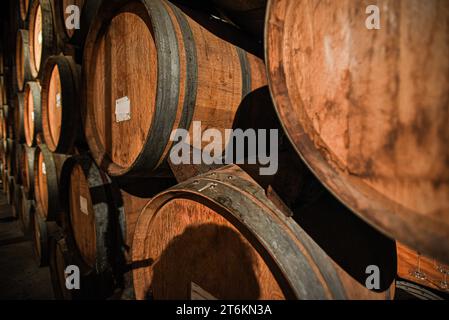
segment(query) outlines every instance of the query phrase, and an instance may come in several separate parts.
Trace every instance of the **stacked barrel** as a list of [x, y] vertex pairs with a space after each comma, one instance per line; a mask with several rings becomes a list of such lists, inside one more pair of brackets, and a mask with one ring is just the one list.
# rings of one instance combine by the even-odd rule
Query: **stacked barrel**
[[[391, 16], [381, 30], [374, 31], [356, 23], [362, 2], [322, 4], [317, 1], [227, 1], [208, 2], [201, 10], [185, 1], [149, 0], [104, 1], [98, 0], [17, 0], [9, 1], [11, 28], [17, 26], [13, 41], [3, 34], [1, 57], [0, 161], [2, 187], [25, 234], [31, 236], [38, 266], [50, 266], [55, 297], [64, 299], [394, 299], [397, 258], [395, 239], [448, 264], [449, 254], [447, 145], [447, 78], [449, 50], [444, 38], [449, 32], [433, 15], [448, 13], [449, 7], [442, 2], [429, 1], [425, 10], [412, 10], [385, 0]], [[224, 135], [227, 129], [277, 129], [279, 134], [266, 150], [278, 149], [277, 172], [263, 177], [260, 163], [220, 165], [176, 164], [171, 159], [173, 131], [180, 128], [194, 134], [194, 123], [200, 121], [204, 128], [212, 128]], [[81, 273], [81, 290], [71, 290], [66, 287], [66, 267], [76, 265]], [[419, 40], [414, 33], [404, 35], [392, 21], [399, 16], [403, 26], [420, 22]], [[380, 282], [373, 290], [366, 288], [369, 267], [375, 265], [380, 271]], [[415, 48], [427, 43], [432, 62], [422, 60], [423, 53]], [[208, 145], [204, 141], [186, 146], [191, 153], [199, 152]], [[417, 1], [410, 1], [413, 8], [421, 6]], [[408, 156], [417, 161], [407, 166]]]

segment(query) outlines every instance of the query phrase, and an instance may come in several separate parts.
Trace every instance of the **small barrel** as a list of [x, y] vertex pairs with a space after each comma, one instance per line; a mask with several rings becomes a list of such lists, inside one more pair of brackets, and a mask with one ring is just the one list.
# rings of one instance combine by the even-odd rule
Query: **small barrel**
[[7, 139], [6, 142], [6, 151], [5, 149], [6, 157], [6, 167], [9, 172], [10, 176], [12, 176], [14, 175], [14, 171], [15, 155], [16, 154], [15, 149], [16, 145], [13, 139]]
[[26, 144], [30, 147], [34, 147], [37, 143], [36, 139], [38, 133], [42, 131], [41, 104], [41, 88], [39, 82], [32, 81], [26, 83], [24, 94], [24, 128], [25, 138]]
[[25, 236], [28, 236], [32, 234], [31, 215], [34, 214], [34, 201], [28, 199], [28, 195], [23, 186], [21, 188], [21, 198], [19, 219], [21, 228]]
[[25, 99], [24, 93], [19, 92], [18, 94], [17, 92], [16, 98], [14, 102], [14, 107], [13, 111], [14, 115], [14, 138], [20, 143], [24, 143], [25, 141], [24, 119], [24, 106], [25, 102], [24, 97]]
[[[142, 211], [136, 224], [132, 249], [133, 264], [140, 266], [133, 269], [134, 288], [137, 299], [260, 299], [391, 299], [394, 288], [394, 269], [391, 283], [380, 292], [370, 291], [344, 271], [305, 233], [293, 219], [286, 216], [266, 197], [264, 190], [237, 166], [229, 166], [186, 181], [154, 197]], [[390, 259], [393, 265], [396, 257], [393, 246], [385, 248], [383, 259]]]
[[41, 214], [44, 221], [55, 221], [60, 213], [61, 209], [59, 198], [59, 177], [63, 164], [68, 157], [69, 156], [50, 152], [45, 144], [40, 144], [36, 149], [34, 163], [34, 187], [36, 206], [39, 209], [37, 213]]
[[23, 91], [26, 82], [32, 79], [30, 60], [29, 35], [29, 31], [21, 29], [17, 31], [16, 46], [16, 57], [15, 55], [16, 71], [17, 75], [16, 76], [17, 84], [19, 91]]
[[47, 58], [54, 54], [58, 53], [59, 49], [59, 45], [54, 30], [53, 7], [52, 1], [48, 0], [34, 0], [30, 6], [29, 21], [29, 36], [30, 58], [31, 74], [34, 79], [40, 77], [43, 66]]
[[22, 145], [21, 160], [21, 179], [24, 192], [25, 196], [25, 199], [31, 200], [34, 199], [34, 164], [35, 158], [36, 148], [31, 148], [25, 145]]
[[50, 238], [52, 228], [55, 228], [55, 225], [47, 222], [42, 218], [42, 214], [38, 213], [39, 209], [37, 207], [36, 210], [31, 216], [32, 233], [34, 254], [35, 260], [39, 267], [43, 267], [48, 265], [48, 255]]
[[70, 152], [81, 132], [80, 107], [79, 109], [80, 97], [79, 87], [80, 77], [80, 71], [78, 66], [71, 57], [65, 56], [53, 56], [48, 59], [44, 69], [42, 88], [42, 102], [41, 106], [42, 124], [42, 128], [45, 141], [50, 151], [54, 152], [63, 153]]
[[[173, 129], [193, 129], [192, 121], [202, 121], [203, 126], [215, 128], [224, 133], [225, 128], [231, 129], [236, 112], [243, 99], [254, 90], [266, 85], [265, 68], [262, 60], [238, 47], [219, 38], [166, 0], [156, 0], [149, 3], [145, 1], [103, 2], [91, 27], [85, 45], [83, 65], [85, 77], [83, 83], [87, 98], [83, 106], [86, 139], [96, 163], [111, 176], [117, 177], [130, 176], [151, 176], [165, 160], [173, 144], [169, 141]], [[122, 79], [127, 79], [126, 86]]]
[[[15, 189], [16, 185], [13, 176], [8, 176], [7, 181], [8, 185], [7, 192], [6, 198], [7, 196], [7, 203], [12, 206], [14, 205], [14, 201]], [[14, 214], [14, 211], [13, 212]]]
[[362, 218], [387, 235], [419, 251], [449, 263], [449, 159], [447, 114], [449, 94], [449, 43], [447, 39], [449, 24], [445, 22], [449, 14], [449, 2], [434, 0], [424, 2], [419, 0], [381, 1], [379, 26], [374, 15], [365, 14], [366, 1], [326, 2], [315, 0], [300, 2], [293, 0], [271, 0], [268, 5], [266, 27], [266, 59], [270, 89], [280, 120], [295, 148], [315, 174], [343, 203]]

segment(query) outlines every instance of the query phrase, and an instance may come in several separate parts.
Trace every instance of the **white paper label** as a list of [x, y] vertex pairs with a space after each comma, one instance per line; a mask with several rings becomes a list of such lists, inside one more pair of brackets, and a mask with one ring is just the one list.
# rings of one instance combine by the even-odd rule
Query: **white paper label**
[[193, 282], [191, 282], [191, 300], [219, 300], [216, 298], [198, 285]]
[[42, 172], [45, 176], [46, 174], [46, 166], [44, 162], [42, 162]]
[[32, 111], [31, 114], [31, 118], [32, 122], [34, 122], [35, 116], [34, 111]]
[[62, 94], [58, 93], [56, 95], [56, 107], [59, 108], [61, 107], [61, 95]]
[[80, 197], [80, 208], [81, 212], [87, 215], [88, 215], [88, 210], [87, 199], [81, 196]]
[[131, 119], [130, 106], [130, 102], [129, 98], [126, 96], [116, 100], [115, 113], [116, 118], [116, 122], [120, 122], [129, 120]]

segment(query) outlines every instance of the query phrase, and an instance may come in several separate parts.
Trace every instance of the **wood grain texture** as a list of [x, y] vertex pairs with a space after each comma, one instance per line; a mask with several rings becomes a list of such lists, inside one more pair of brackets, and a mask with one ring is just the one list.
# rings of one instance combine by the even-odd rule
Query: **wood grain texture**
[[34, 199], [34, 170], [35, 152], [36, 154], [35, 148], [31, 148], [25, 145], [22, 145], [21, 159], [20, 168], [22, 184], [24, 190], [25, 198], [30, 200]]
[[24, 22], [28, 19], [30, 2], [34, 0], [19, 0], [20, 17], [23, 22]]
[[137, 222], [133, 243], [134, 287], [137, 299], [191, 299], [192, 282], [218, 299], [283, 299], [287, 298], [308, 299], [392, 299], [390, 289], [380, 293], [371, 292], [356, 282], [330, 259], [292, 219], [285, 216], [266, 198], [264, 190], [238, 167], [229, 166], [186, 181], [154, 197], [143, 210]]
[[[84, 59], [86, 100], [83, 104], [83, 115], [88, 143], [97, 164], [111, 176], [138, 175], [151, 175], [164, 161], [172, 145], [168, 140], [172, 129], [181, 128], [191, 129], [191, 120], [202, 121], [204, 128], [216, 128], [222, 132], [226, 128], [232, 128], [235, 113], [246, 94], [266, 84], [264, 68], [261, 60], [214, 35], [168, 2], [158, 0], [145, 7], [141, 1], [131, 2], [121, 5], [104, 2], [86, 40]], [[130, 100], [131, 120], [117, 122], [115, 111], [116, 100], [127, 96]], [[243, 62], [248, 69], [244, 69]]]
[[[439, 271], [439, 267], [449, 273], [449, 266], [442, 263], [434, 259], [424, 256], [404, 245], [398, 242], [397, 243], [398, 267], [397, 273], [400, 278], [416, 283], [420, 285], [444, 292], [449, 293], [449, 289], [444, 287], [442, 283], [444, 282], [444, 274]], [[420, 271], [425, 274], [426, 279], [419, 279], [412, 274], [418, 269], [418, 254], [420, 258]]]
[[449, 4], [444, 1], [378, 1], [382, 19], [380, 30], [368, 30], [365, 25], [367, 1], [347, 1], [341, 2], [304, 0], [300, 1], [270, 1], [267, 18], [266, 50], [270, 87], [280, 119], [297, 151], [326, 186], [348, 206], [378, 229], [416, 249], [449, 263], [449, 152], [447, 146], [449, 139], [448, 121], [449, 67]]

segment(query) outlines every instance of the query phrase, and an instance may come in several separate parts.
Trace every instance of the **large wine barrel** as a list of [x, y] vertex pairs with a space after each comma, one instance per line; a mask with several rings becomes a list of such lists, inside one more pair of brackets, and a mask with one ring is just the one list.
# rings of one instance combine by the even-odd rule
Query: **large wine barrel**
[[44, 64], [47, 58], [54, 54], [57, 54], [59, 50], [59, 44], [54, 29], [53, 9], [52, 1], [48, 0], [36, 0], [31, 4], [29, 16], [29, 35], [30, 57], [31, 72], [33, 78], [40, 78]]
[[22, 20], [22, 23], [26, 23], [28, 21], [30, 4], [34, 0], [19, 0], [20, 19]]
[[26, 144], [30, 147], [35, 146], [37, 142], [36, 139], [38, 133], [42, 131], [41, 104], [41, 88], [39, 82], [27, 82], [25, 87], [24, 108], [24, 129]]
[[379, 1], [382, 27], [378, 30], [370, 30], [364, 25], [369, 16], [365, 12], [364, 1], [332, 2], [284, 0], [274, 0], [269, 3], [266, 27], [266, 57], [271, 91], [278, 114], [289, 137], [296, 149], [321, 181], [341, 200], [355, 212], [381, 231], [420, 251], [449, 263], [449, 159], [447, 115], [449, 94], [449, 44], [446, 40], [449, 26], [446, 22], [449, 14], [449, 3], [444, 1]]
[[32, 79], [30, 62], [29, 33], [27, 30], [20, 29], [17, 33], [16, 44], [16, 54], [15, 58], [17, 77], [16, 75], [18, 90], [22, 91], [26, 82]]
[[61, 207], [59, 199], [59, 179], [63, 164], [68, 157], [67, 155], [51, 153], [45, 144], [39, 144], [35, 151], [34, 172], [34, 189], [36, 206], [44, 221], [55, 221], [58, 215], [61, 211]]
[[[90, 26], [94, 18], [100, 4], [102, 0], [54, 0], [55, 22], [58, 31], [58, 35], [63, 42], [73, 44], [80, 47], [83, 47]], [[69, 19], [69, 23], [74, 23], [70, 16], [76, 13], [68, 7], [73, 5], [77, 6], [80, 10], [79, 14], [79, 29], [72, 28], [68, 28], [66, 21]]]
[[13, 111], [14, 115], [14, 137], [17, 141], [21, 143], [25, 142], [24, 118], [24, 93], [19, 92], [16, 96], [14, 103], [14, 107]]
[[[391, 291], [394, 287], [394, 281], [382, 292], [372, 292], [357, 282], [332, 261], [293, 220], [282, 213], [265, 197], [265, 191], [238, 167], [230, 166], [184, 182], [154, 197], [143, 210], [137, 222], [132, 248], [134, 288], [137, 299], [191, 299], [209, 297], [220, 299], [282, 299], [289, 298], [312, 299], [379, 299], [392, 298]], [[395, 254], [386, 250], [384, 255], [395, 260]]]
[[173, 5], [163, 0], [149, 1], [104, 2], [90, 30], [86, 41], [83, 64], [85, 77], [83, 83], [86, 94], [83, 116], [86, 138], [95, 161], [111, 176], [149, 176], [164, 161], [172, 145], [169, 139], [173, 129], [180, 128], [192, 129], [192, 121], [202, 121], [203, 126], [216, 128], [221, 131], [225, 128], [231, 128], [236, 111], [243, 99], [252, 91], [266, 84], [263, 61], [212, 34]]
[[35, 148], [31, 148], [25, 145], [22, 145], [21, 160], [20, 165], [21, 179], [24, 192], [25, 198], [30, 200], [34, 199], [34, 170], [35, 152], [36, 154]]
[[28, 199], [28, 195], [23, 186], [21, 188], [21, 194], [22, 192], [20, 199], [21, 200], [19, 210], [19, 217], [21, 229], [25, 236], [27, 236], [31, 235], [32, 231], [31, 219], [31, 215], [34, 214], [34, 201]]
[[45, 141], [50, 151], [61, 153], [66, 153], [70, 152], [80, 134], [80, 112], [79, 108], [80, 94], [79, 90], [80, 72], [79, 67], [70, 56], [53, 56], [48, 59], [45, 67], [42, 85], [42, 103], [41, 107], [42, 123], [42, 128]]

